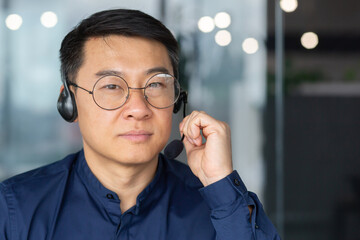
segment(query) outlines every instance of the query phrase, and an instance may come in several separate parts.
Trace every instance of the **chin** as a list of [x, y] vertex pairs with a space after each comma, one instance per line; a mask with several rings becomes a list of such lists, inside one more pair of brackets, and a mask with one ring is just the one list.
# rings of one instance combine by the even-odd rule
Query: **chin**
[[[146, 164], [158, 158], [158, 155], [160, 151], [153, 151], [155, 150], [144, 146], [143, 147], [139, 146], [136, 147], [132, 146], [125, 146], [119, 151], [116, 152], [119, 153], [112, 157], [116, 161], [123, 164], [130, 165]], [[126, 149], [126, 151], [123, 150]]]
[[125, 156], [120, 159], [118, 158], [115, 159], [115, 161], [121, 164], [126, 165], [140, 165], [147, 164], [157, 159], [157, 154], [156, 157], [149, 157], [149, 158], [142, 156], [144, 157], [130, 156]]

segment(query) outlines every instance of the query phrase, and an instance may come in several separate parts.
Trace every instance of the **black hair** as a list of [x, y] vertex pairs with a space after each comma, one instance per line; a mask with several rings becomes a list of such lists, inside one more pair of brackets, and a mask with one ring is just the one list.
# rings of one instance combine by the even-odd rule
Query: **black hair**
[[178, 43], [170, 31], [158, 20], [149, 15], [137, 10], [119, 9], [112, 9], [114, 10], [109, 10], [98, 12], [83, 20], [71, 31], [66, 35], [62, 42], [60, 50], [61, 71], [62, 81], [75, 82], [78, 71], [82, 64], [84, 59], [84, 46], [87, 40], [93, 37], [103, 37], [111, 35], [119, 35], [132, 37], [141, 37], [158, 41], [166, 47], [170, 58], [174, 73], [174, 77], [178, 79], [178, 66], [179, 60], [178, 51]]

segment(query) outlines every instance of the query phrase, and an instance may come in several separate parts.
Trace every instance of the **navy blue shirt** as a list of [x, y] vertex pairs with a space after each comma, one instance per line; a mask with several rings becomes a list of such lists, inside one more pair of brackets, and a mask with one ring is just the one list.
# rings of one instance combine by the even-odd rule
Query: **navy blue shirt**
[[[82, 150], [78, 153], [71, 155], [62, 160], [38, 169], [10, 178], [0, 184], [0, 240], [7, 240], [66, 240], [70, 239], [83, 240], [115, 239], [128, 240], [175, 240], [179, 239], [190, 240], [227, 240], [240, 239], [247, 240], [280, 239], [275, 229], [265, 214], [261, 204], [254, 193], [248, 192], [236, 171], [225, 178], [204, 188], [198, 178], [194, 176], [189, 167], [175, 160], [168, 160], [160, 153], [157, 171], [153, 180], [137, 197], [136, 205], [122, 214], [120, 207], [120, 201], [117, 194], [105, 188], [92, 173], [87, 164]], [[249, 212], [248, 205], [254, 206], [251, 218]]]

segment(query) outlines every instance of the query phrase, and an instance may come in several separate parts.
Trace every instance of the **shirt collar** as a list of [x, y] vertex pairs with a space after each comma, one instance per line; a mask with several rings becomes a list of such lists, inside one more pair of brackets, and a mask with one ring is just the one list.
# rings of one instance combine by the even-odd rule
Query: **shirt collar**
[[[86, 161], [83, 150], [81, 150], [78, 156], [75, 169], [86, 186], [88, 188], [92, 190], [102, 201], [105, 205], [110, 200], [114, 201], [115, 200], [120, 201], [116, 193], [104, 187], [101, 183], [92, 172], [89, 167]], [[148, 204], [145, 203], [152, 200], [151, 194], [155, 188], [159, 190], [162, 190], [158, 188], [163, 188], [163, 184], [157, 184], [162, 175], [163, 169], [164, 160], [162, 154], [159, 153], [157, 170], [153, 179], [147, 187], [138, 195], [135, 208], [130, 208], [133, 210], [134, 214], [138, 214], [142, 207], [144, 207]], [[155, 194], [155, 198], [159, 194]], [[113, 199], [110, 199], [112, 195]]]

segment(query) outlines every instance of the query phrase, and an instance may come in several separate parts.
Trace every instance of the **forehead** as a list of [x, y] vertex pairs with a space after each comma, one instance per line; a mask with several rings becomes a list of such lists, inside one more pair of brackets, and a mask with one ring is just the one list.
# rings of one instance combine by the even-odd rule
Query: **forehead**
[[114, 35], [109, 35], [111, 36], [91, 38], [86, 42], [84, 47], [83, 64], [79, 70], [95, 73], [99, 71], [103, 71], [112, 70], [120, 72], [126, 75], [145, 73], [148, 69], [157, 68], [163, 68], [168, 69], [169, 73], [173, 74], [170, 58], [166, 47], [160, 42], [154, 40], [138, 37], [129, 37]]

